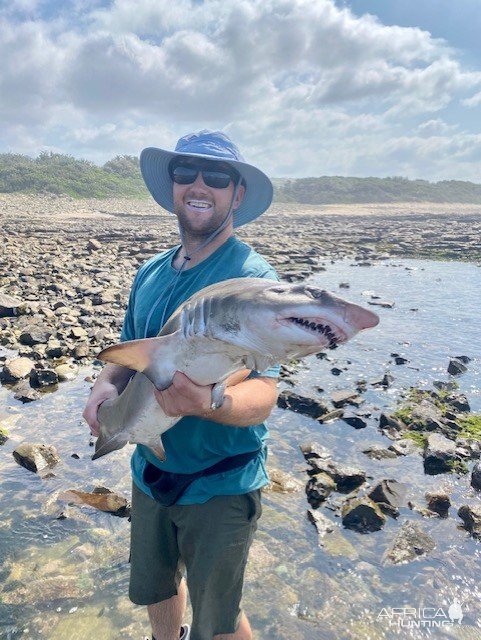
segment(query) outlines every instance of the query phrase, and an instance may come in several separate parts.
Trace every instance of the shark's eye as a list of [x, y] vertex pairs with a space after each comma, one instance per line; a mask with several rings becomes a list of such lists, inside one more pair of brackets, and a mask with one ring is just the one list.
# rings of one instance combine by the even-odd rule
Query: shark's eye
[[270, 291], [274, 293], [283, 293], [285, 292], [285, 288], [282, 286], [275, 286], [270, 288]]

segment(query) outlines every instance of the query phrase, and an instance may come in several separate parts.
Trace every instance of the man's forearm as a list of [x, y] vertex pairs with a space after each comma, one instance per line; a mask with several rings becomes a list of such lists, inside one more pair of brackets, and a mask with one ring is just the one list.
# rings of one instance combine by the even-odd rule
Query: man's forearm
[[202, 417], [207, 418], [215, 422], [240, 427], [256, 425], [267, 419], [276, 403], [278, 393], [277, 388], [277, 378], [253, 378], [226, 389], [223, 405], [219, 409], [209, 411]]

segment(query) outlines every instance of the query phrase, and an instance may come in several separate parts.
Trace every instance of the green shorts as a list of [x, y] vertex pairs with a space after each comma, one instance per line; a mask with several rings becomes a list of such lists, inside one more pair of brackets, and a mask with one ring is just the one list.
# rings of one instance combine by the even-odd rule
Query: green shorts
[[212, 640], [213, 635], [234, 633], [237, 628], [241, 612], [240, 606], [245, 568], [249, 550], [262, 510], [260, 489], [240, 495], [214, 497], [202, 504], [163, 506], [143, 492], [133, 482], [131, 520], [131, 570], [129, 596], [133, 603], [143, 605], [153, 604], [170, 598], [176, 594], [185, 569], [193, 614], [191, 640]]

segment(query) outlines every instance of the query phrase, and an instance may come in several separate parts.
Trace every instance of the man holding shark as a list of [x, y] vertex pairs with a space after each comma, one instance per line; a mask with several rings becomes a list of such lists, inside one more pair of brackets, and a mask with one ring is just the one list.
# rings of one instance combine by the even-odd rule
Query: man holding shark
[[[244, 572], [248, 553], [261, 511], [260, 488], [269, 482], [265, 467], [267, 429], [263, 423], [276, 403], [278, 366], [260, 373], [246, 369], [230, 376], [222, 403], [212, 395], [212, 385], [199, 386], [179, 371], [168, 388], [154, 391], [158, 402], [167, 416], [183, 416], [163, 437], [166, 459], [163, 464], [149, 447], [138, 445], [132, 457], [133, 476], [130, 597], [133, 603], [147, 605], [154, 640], [252, 640], [252, 632], [245, 613], [240, 609]], [[139, 164], [145, 182], [156, 202], [177, 216], [181, 245], [154, 257], [141, 266], [134, 280], [121, 336], [123, 341], [155, 336], [178, 306], [196, 292], [211, 284], [231, 278], [246, 277], [277, 279], [274, 269], [247, 245], [234, 238], [234, 229], [255, 219], [268, 208], [272, 200], [272, 184], [265, 174], [245, 162], [235, 144], [222, 132], [203, 131], [180, 138], [174, 152], [153, 148], [144, 149]], [[145, 480], [146, 469], [155, 468], [180, 474], [189, 474], [212, 467], [225, 459], [237, 461], [237, 465], [220, 472], [194, 479], [174, 504], [167, 507], [158, 502]], [[109, 363], [99, 375], [83, 414], [94, 435], [99, 435], [98, 408], [104, 401], [116, 398], [123, 391], [134, 371], [124, 366]], [[186, 603], [186, 583], [182, 576], [184, 567], [187, 571], [193, 614], [192, 628], [182, 624]]]

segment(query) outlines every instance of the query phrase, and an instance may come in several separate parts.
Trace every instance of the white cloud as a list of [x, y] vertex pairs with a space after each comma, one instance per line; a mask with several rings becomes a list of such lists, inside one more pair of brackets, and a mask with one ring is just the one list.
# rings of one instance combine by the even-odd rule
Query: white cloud
[[[371, 15], [357, 16], [327, 0], [212, 0], [198, 4], [187, 0], [119, 0], [101, 9], [95, 0], [75, 3], [75, 20], [68, 24], [66, 15], [54, 22], [21, 20], [4, 13], [0, 23], [0, 113], [4, 127], [1, 139], [5, 148], [24, 150], [63, 145], [67, 152], [102, 161], [118, 153], [138, 153], [143, 145], [169, 146], [185, 131], [207, 127], [228, 129], [253, 161], [257, 159], [275, 175], [360, 172], [363, 165], [374, 168], [377, 157], [377, 173], [386, 172], [386, 158], [399, 167], [401, 155], [406, 165], [434, 175], [441, 163], [433, 157], [433, 167], [417, 165], [416, 154], [430, 154], [420, 141], [437, 137], [454, 140], [454, 129], [431, 114], [447, 108], [481, 83], [481, 73], [464, 69], [447, 43], [415, 27], [386, 26]], [[418, 138], [404, 135], [414, 118], [427, 118], [418, 125]], [[481, 103], [481, 92], [462, 101], [467, 107]], [[18, 0], [17, 5], [33, 11], [37, 3], [33, 0]], [[439, 154], [453, 150], [437, 142]], [[468, 148], [475, 143], [468, 136], [465, 141]]]

